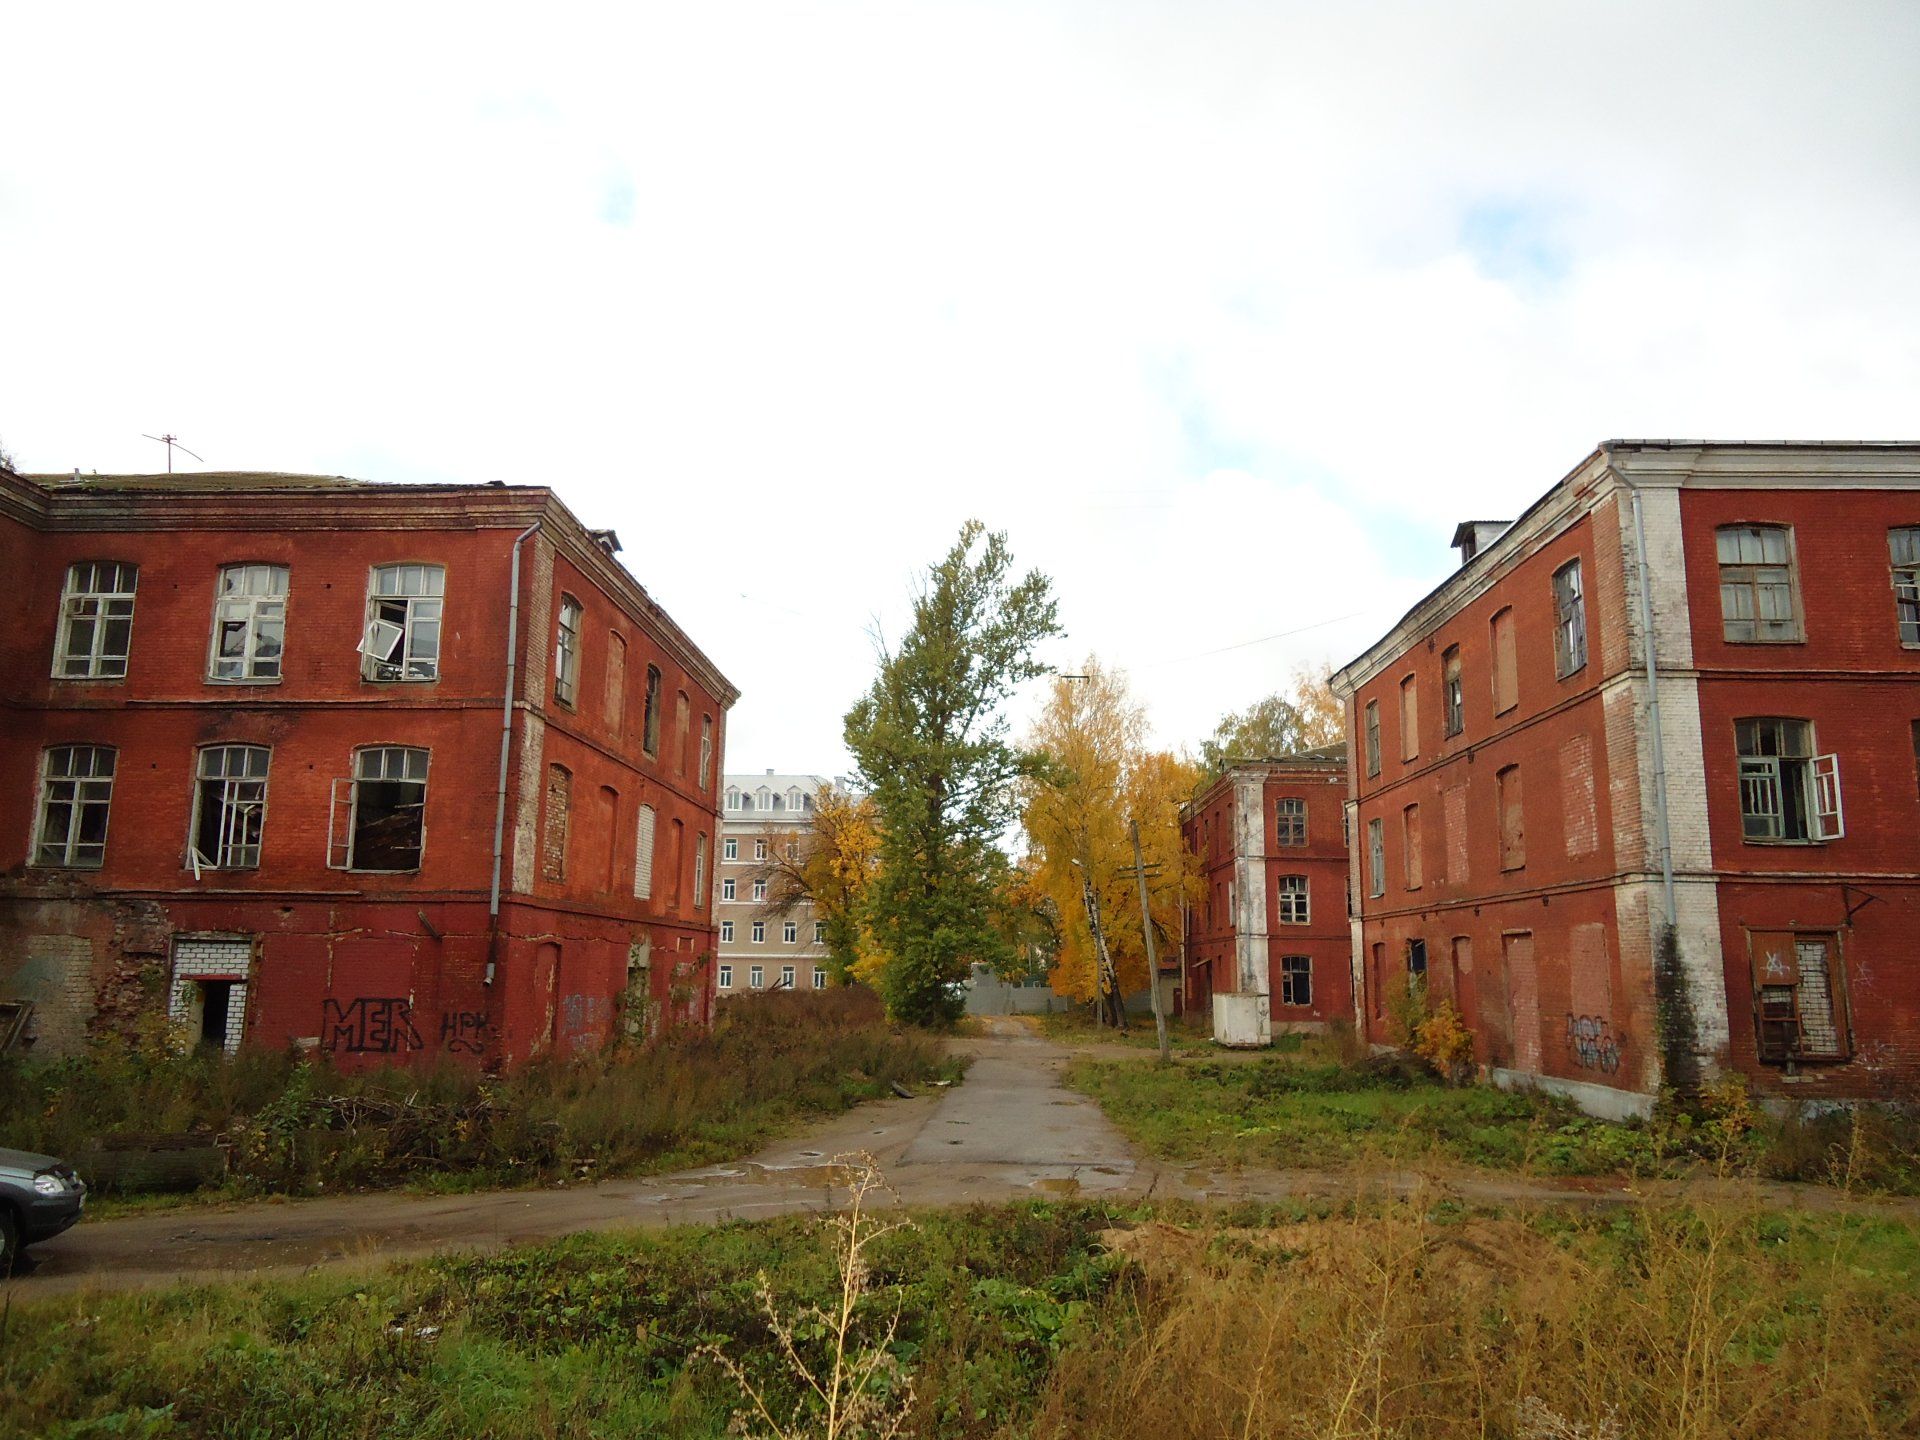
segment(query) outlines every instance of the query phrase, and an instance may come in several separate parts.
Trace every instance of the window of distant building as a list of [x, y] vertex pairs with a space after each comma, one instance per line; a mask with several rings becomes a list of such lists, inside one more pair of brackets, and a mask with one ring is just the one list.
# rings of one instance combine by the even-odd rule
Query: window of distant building
[[1716, 531], [1724, 638], [1732, 643], [1779, 643], [1800, 641], [1803, 636], [1797, 608], [1792, 533], [1789, 527], [1773, 525], [1738, 525], [1721, 527]]
[[782, 965], [781, 972], [780, 988], [791, 990], [795, 989], [797, 976], [796, 967], [792, 965]]
[[723, 901], [736, 901], [736, 881], [732, 878], [725, 878], [721, 881], [722, 891], [721, 897]]
[[764, 988], [764, 967], [760, 965], [752, 965], [749, 971], [750, 988], [757, 990]]
[[[733, 967], [729, 964], [722, 964], [718, 967], [717, 978], [718, 988], [724, 990], [732, 989], [733, 983]], [[730, 939], [731, 935], [725, 935], [723, 939]]]
[[738, 857], [738, 839], [729, 837], [723, 840], [723, 858], [727, 861], [736, 861]]
[[723, 943], [732, 943], [734, 939], [735, 922], [729, 920], [721, 921], [720, 930], [720, 938]]
[[826, 922], [815, 920], [813, 924], [813, 943], [817, 945], [826, 943]]
[[789, 944], [796, 943], [798, 939], [798, 924], [794, 921], [788, 921], [783, 924], [782, 937], [783, 942]]
[[812, 970], [812, 986], [816, 991], [826, 988], [827, 982], [827, 969], [823, 966], [815, 965]]
[[764, 921], [753, 921], [751, 927], [751, 939], [753, 943], [758, 944], [764, 943], [766, 927]]

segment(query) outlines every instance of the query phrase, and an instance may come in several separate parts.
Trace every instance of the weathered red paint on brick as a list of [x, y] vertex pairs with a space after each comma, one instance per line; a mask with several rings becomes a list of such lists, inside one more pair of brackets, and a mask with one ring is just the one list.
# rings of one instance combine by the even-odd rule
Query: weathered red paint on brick
[[[173, 936], [215, 932], [252, 941], [245, 1043], [319, 1045], [345, 1064], [449, 1055], [498, 1064], [603, 1044], [620, 1020], [701, 1025], [711, 1016], [714, 923], [665, 839], [676, 822], [687, 840], [718, 834], [717, 778], [725, 712], [737, 693], [547, 489], [532, 487], [296, 487], [250, 480], [42, 485], [0, 473], [0, 560], [16, 578], [12, 625], [0, 634], [0, 787], [11, 817], [0, 824], [0, 998], [31, 993], [63, 936], [80, 942], [92, 980], [84, 1017], [43, 1012], [43, 1032], [60, 1040], [125, 1025], [140, 1006], [128, 996], [165, 978]], [[327, 867], [330, 783], [348, 775], [355, 748], [386, 742], [431, 750], [421, 870], [407, 875], [350, 874]], [[272, 754], [260, 868], [193, 875], [186, 864], [196, 747], [222, 741], [269, 745]], [[104, 868], [93, 872], [28, 866], [43, 747], [71, 743], [112, 744], [119, 755]], [[446, 592], [439, 679], [425, 684], [376, 684], [359, 676], [369, 566], [401, 561], [444, 565]], [[124, 682], [50, 680], [63, 574], [76, 559], [116, 559], [141, 566], [128, 672]], [[289, 566], [284, 677], [278, 685], [216, 685], [204, 679], [219, 567], [248, 560]], [[651, 664], [716, 722], [716, 758], [706, 786], [640, 747], [641, 687], [626, 683], [619, 706], [607, 704], [609, 635], [619, 633], [629, 673]], [[513, 537], [538, 522], [522, 551], [519, 663], [499, 920], [488, 915]], [[565, 766], [573, 798], [563, 878], [515, 885], [517, 851], [542, 842], [539, 796], [522, 794], [532, 736], [531, 774]], [[553, 628], [561, 590], [582, 600], [580, 687], [572, 710], [552, 697]], [[634, 820], [644, 802], [661, 818], [652, 900], [633, 898]], [[645, 986], [628, 994], [630, 949], [646, 956]]]

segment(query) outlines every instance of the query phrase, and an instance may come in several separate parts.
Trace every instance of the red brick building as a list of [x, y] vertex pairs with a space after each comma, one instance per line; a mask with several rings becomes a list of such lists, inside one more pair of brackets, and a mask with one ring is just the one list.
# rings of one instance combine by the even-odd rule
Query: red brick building
[[1603, 1113], [1645, 1112], [1661, 1088], [1735, 1069], [1770, 1095], [1841, 1100], [1911, 1092], [1920, 1076], [1920, 969], [1910, 963], [1920, 909], [1920, 444], [1605, 443], [1509, 526], [1470, 522], [1455, 532], [1463, 566], [1335, 679], [1351, 722], [1355, 982], [1368, 1035], [1388, 1040], [1391, 995], [1417, 973], [1468, 1017], [1480, 1062], [1502, 1081], [1525, 1076]]
[[35, 1053], [62, 1053], [165, 1009], [211, 1044], [316, 1047], [346, 1064], [448, 1055], [502, 1064], [711, 1017], [714, 932], [710, 894], [726, 712], [738, 693], [617, 560], [613, 532], [586, 530], [545, 487], [376, 485], [325, 478], [238, 474], [31, 479], [0, 471], [0, 564], [16, 579], [0, 650], [0, 793], [10, 816], [0, 827], [0, 1012]]
[[1216, 1039], [1229, 1044], [1266, 1045], [1275, 1031], [1323, 1030], [1332, 1019], [1352, 1019], [1351, 949], [1347, 901], [1348, 859], [1343, 827], [1346, 774], [1343, 748], [1330, 748], [1272, 760], [1236, 763], [1181, 812], [1185, 845], [1201, 859], [1205, 897], [1189, 911], [1182, 1007], [1186, 1013], [1212, 1013]]

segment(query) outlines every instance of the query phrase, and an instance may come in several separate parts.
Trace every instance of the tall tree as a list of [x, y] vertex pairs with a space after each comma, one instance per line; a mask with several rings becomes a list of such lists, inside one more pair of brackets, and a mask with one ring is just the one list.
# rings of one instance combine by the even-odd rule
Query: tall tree
[[1149, 982], [1128, 823], [1137, 819], [1150, 880], [1150, 909], [1158, 943], [1167, 955], [1177, 946], [1182, 893], [1198, 894], [1198, 861], [1184, 851], [1178, 822], [1179, 803], [1191, 794], [1199, 774], [1191, 762], [1146, 748], [1144, 715], [1130, 694], [1124, 676], [1089, 659], [1083, 680], [1057, 679], [1029, 740], [1046, 762], [1022, 785], [1022, 819], [1036, 888], [1050, 901], [1060, 936], [1050, 978], [1055, 992], [1087, 1002], [1101, 995], [1097, 953], [1086, 902], [1089, 885], [1122, 993], [1136, 992]]
[[879, 986], [893, 1016], [912, 1023], [951, 1024], [963, 1008], [959, 986], [973, 960], [1006, 967], [1010, 945], [995, 913], [1008, 861], [995, 842], [1015, 816], [1013, 785], [1031, 769], [1031, 758], [1008, 742], [1003, 706], [1018, 685], [1045, 672], [1033, 654], [1038, 643], [1060, 632], [1049, 580], [1036, 570], [1015, 581], [1005, 536], [970, 520], [947, 555], [930, 571], [914, 600], [912, 625], [896, 649], [882, 649], [878, 677], [845, 718], [844, 737], [873, 803], [880, 831], [879, 863], [864, 907], [877, 946], [884, 954]]
[[878, 862], [879, 836], [873, 803], [868, 797], [851, 795], [832, 786], [821, 786], [806, 826], [796, 835], [792, 830], [766, 832], [766, 859], [747, 872], [748, 883], [765, 882], [768, 888], [762, 912], [775, 917], [789, 916], [803, 904], [811, 904], [814, 919], [822, 923], [829, 967], [836, 983], [844, 983], [862, 955], [872, 952], [872, 946], [863, 942], [863, 904]]
[[1346, 733], [1345, 708], [1331, 686], [1332, 664], [1322, 661], [1319, 665], [1302, 664], [1292, 672], [1292, 702], [1299, 720], [1301, 744], [1308, 749], [1343, 743]]
[[1330, 686], [1331, 665], [1302, 665], [1294, 668], [1288, 688], [1267, 696], [1241, 711], [1228, 713], [1201, 744], [1201, 765], [1207, 776], [1218, 776], [1234, 761], [1264, 759], [1343, 742], [1345, 735], [1344, 710]]

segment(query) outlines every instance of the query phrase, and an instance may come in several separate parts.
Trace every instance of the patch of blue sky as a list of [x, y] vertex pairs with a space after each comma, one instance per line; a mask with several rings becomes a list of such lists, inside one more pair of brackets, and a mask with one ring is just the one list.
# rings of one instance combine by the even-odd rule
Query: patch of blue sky
[[1506, 199], [1477, 201], [1463, 212], [1457, 241], [1484, 275], [1521, 287], [1546, 289], [1564, 282], [1573, 267], [1566, 212], [1561, 205], [1545, 202]]

